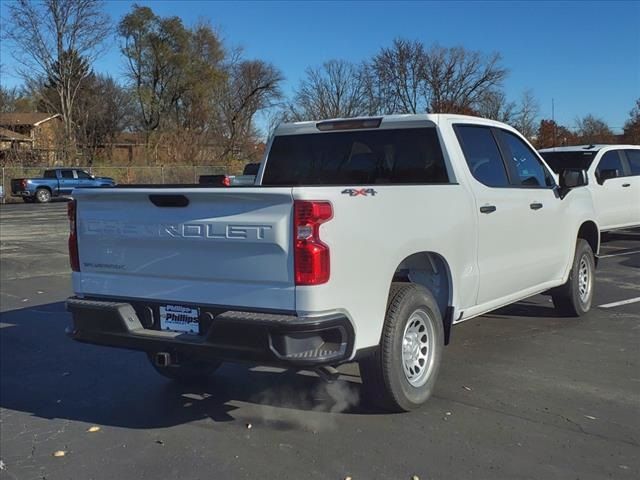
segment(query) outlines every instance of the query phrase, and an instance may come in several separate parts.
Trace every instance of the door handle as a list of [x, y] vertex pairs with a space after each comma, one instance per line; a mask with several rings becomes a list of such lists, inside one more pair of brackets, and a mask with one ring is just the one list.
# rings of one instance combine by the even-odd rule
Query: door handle
[[623, 187], [630, 187], [631, 184], [630, 183], [626, 183], [621, 186]]
[[534, 210], [538, 210], [544, 207], [542, 203], [535, 202], [530, 204], [530, 209]]
[[488, 205], [480, 207], [480, 212], [486, 214], [491, 213], [496, 211], [496, 206], [492, 205]]

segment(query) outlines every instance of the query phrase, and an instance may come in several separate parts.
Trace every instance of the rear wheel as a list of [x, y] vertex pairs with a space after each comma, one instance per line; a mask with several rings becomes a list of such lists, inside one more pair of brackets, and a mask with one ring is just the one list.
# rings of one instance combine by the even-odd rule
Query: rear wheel
[[198, 360], [181, 357], [179, 363], [166, 366], [159, 365], [156, 361], [157, 352], [149, 352], [147, 355], [152, 365], [157, 372], [164, 376], [180, 383], [197, 383], [205, 381], [220, 366], [222, 362], [216, 361], [208, 361]]
[[556, 310], [564, 315], [571, 316], [581, 316], [587, 313], [590, 309], [592, 303], [595, 279], [595, 262], [593, 252], [588, 242], [583, 239], [578, 239], [572, 268], [568, 279], [566, 283], [552, 292], [552, 299]]
[[51, 199], [51, 192], [46, 188], [37, 188], [35, 198], [38, 203], [48, 203]]
[[391, 411], [408, 411], [419, 407], [429, 398], [433, 390], [440, 365], [444, 339], [442, 317], [434, 296], [425, 288], [414, 283], [392, 284], [380, 346], [376, 353], [360, 362], [360, 371], [366, 398], [380, 408]]

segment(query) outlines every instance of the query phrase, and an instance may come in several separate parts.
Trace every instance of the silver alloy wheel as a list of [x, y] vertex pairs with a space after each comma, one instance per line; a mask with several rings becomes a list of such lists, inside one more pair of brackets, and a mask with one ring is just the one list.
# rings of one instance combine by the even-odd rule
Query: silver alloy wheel
[[583, 303], [585, 303], [590, 299], [592, 281], [591, 276], [591, 267], [589, 262], [587, 258], [583, 256], [580, 261], [579, 265], [578, 274], [578, 289], [580, 298]]
[[41, 189], [37, 192], [37, 197], [39, 201], [44, 203], [48, 201], [49, 197], [49, 194], [47, 190]]
[[402, 355], [403, 371], [408, 382], [415, 387], [419, 387], [425, 384], [428, 379], [434, 364], [434, 343], [436, 336], [429, 316], [424, 310], [418, 309], [412, 313], [405, 326], [402, 343]]

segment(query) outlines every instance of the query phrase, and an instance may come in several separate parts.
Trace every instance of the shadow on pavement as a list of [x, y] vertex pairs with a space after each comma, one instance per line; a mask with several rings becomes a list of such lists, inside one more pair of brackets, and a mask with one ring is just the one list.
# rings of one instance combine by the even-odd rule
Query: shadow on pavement
[[[358, 406], [360, 386], [356, 375], [329, 385], [314, 375], [271, 369], [251, 369], [244, 365], [226, 364], [205, 384], [194, 387], [180, 386], [158, 375], [148, 362], [144, 353], [76, 343], [63, 333], [71, 320], [62, 301], [38, 306], [0, 313], [0, 408], [28, 412], [45, 419], [60, 418], [98, 424], [144, 429], [171, 426], [209, 417], [216, 422], [235, 421], [232, 412], [238, 408], [235, 402], [247, 402], [257, 407], [252, 421], [268, 423], [274, 429], [298, 428], [306, 423], [304, 418], [312, 412], [327, 417], [329, 413], [374, 414]], [[272, 413], [274, 407], [288, 409], [286, 415]]]
[[632, 241], [637, 242], [640, 247], [640, 228], [635, 229], [631, 229], [616, 231], [606, 232], [602, 233], [601, 238], [602, 243], [605, 244], [616, 241]]

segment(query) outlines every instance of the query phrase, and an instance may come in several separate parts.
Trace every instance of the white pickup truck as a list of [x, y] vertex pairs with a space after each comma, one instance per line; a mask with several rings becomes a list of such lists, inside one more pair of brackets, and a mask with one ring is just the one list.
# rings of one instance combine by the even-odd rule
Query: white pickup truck
[[209, 375], [223, 361], [240, 361], [317, 370], [323, 376], [342, 363], [358, 361], [366, 396], [387, 410], [411, 410], [430, 397], [452, 325], [539, 293], [548, 292], [561, 315], [582, 315], [590, 309], [594, 286], [595, 256], [599, 247], [599, 232], [590, 195], [584, 170], [566, 170], [557, 183], [540, 156], [519, 133], [507, 125], [479, 118], [443, 114], [391, 116], [282, 124], [275, 130], [253, 187], [215, 188], [206, 185], [163, 188], [120, 186], [110, 189], [78, 189], [69, 208], [71, 229], [69, 243], [75, 295], [66, 302], [74, 323], [68, 334], [78, 341], [145, 351], [160, 374], [185, 381]]
[[640, 227], [640, 145], [581, 145], [549, 148], [538, 151], [547, 163], [557, 174], [568, 168], [586, 169], [588, 177], [588, 186], [593, 198], [597, 221], [601, 232], [606, 232], [618, 229]]

